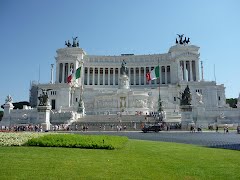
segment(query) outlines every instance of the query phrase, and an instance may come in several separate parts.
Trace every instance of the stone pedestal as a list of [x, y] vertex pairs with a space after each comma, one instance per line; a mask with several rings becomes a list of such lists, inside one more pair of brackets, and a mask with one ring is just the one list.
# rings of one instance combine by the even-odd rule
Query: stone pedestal
[[121, 75], [119, 79], [119, 83], [120, 81], [119, 85], [119, 89], [129, 89], [130, 88], [129, 81], [129, 77], [126, 75]]
[[200, 105], [199, 106], [195, 106], [193, 109], [193, 119], [197, 127], [201, 126], [202, 127], [208, 127], [206, 126], [210, 123], [209, 122], [206, 117], [205, 112], [205, 107]]
[[50, 130], [50, 114], [51, 106], [47, 105], [48, 106], [39, 106], [37, 107], [38, 111], [37, 121], [40, 125], [41, 124], [42, 127], [44, 131], [46, 130]]
[[192, 108], [193, 110], [192, 105], [183, 105], [179, 108], [181, 108], [181, 121], [182, 129], [188, 129], [190, 125], [194, 123], [193, 119], [192, 110]]
[[4, 104], [4, 115], [1, 121], [0, 122], [0, 128], [3, 128], [1, 127], [5, 128], [10, 126], [11, 124], [11, 111], [12, 111], [14, 107], [12, 103], [10, 102], [6, 102], [8, 103]]
[[82, 99], [81, 97], [78, 105], [78, 109], [77, 112], [81, 114], [83, 115], [81, 116], [85, 116], [85, 108], [84, 103]]

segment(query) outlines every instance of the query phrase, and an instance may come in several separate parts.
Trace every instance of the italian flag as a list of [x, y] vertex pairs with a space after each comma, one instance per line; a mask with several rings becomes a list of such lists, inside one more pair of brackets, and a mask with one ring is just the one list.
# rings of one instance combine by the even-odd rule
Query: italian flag
[[81, 67], [80, 67], [75, 71], [77, 72], [73, 73], [67, 77], [67, 83], [71, 83], [72, 81], [77, 79], [80, 78], [81, 71]]
[[159, 72], [159, 66], [156, 67], [151, 71], [146, 74], [147, 81], [153, 80], [159, 78], [160, 77]]

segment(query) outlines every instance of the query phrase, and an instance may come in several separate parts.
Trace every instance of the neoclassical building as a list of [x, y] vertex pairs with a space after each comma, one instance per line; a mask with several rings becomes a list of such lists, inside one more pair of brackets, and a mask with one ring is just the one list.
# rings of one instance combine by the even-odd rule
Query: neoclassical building
[[[200, 57], [199, 48], [188, 41], [181, 39], [184, 37], [179, 37], [175, 44], [166, 53], [162, 54], [136, 55], [132, 54], [123, 54], [115, 56], [89, 55], [81, 48], [80, 48], [76, 38], [73, 39], [73, 43], [66, 42], [66, 47], [57, 50], [55, 67], [55, 82], [54, 79], [54, 69], [52, 65], [51, 79], [50, 83], [42, 84], [32, 84], [32, 91], [30, 94], [30, 100], [32, 100], [32, 104], [38, 104], [37, 99], [43, 92], [43, 90], [47, 90], [50, 104], [52, 108], [50, 122], [64, 122], [69, 119], [77, 121], [80, 121], [83, 116], [115, 115], [120, 113], [123, 115], [135, 115], [136, 113], [144, 115], [158, 111], [158, 104], [159, 92], [162, 102], [163, 108], [166, 113], [166, 121], [171, 122], [179, 122], [184, 121], [181, 110], [180, 103], [181, 94], [187, 86], [189, 86], [192, 98], [191, 104], [192, 108], [190, 115], [192, 120], [196, 123], [205, 125], [211, 123], [240, 123], [240, 108], [231, 108], [226, 104], [225, 89], [224, 84], [218, 85], [213, 81], [205, 81], [200, 74], [200, 69], [203, 69], [199, 61]], [[152, 70], [159, 65], [160, 78], [148, 82], [145, 75]], [[81, 66], [81, 74], [80, 78], [69, 83], [67, 81], [67, 77], [76, 71]], [[127, 69], [123, 75], [121, 71], [123, 64]], [[79, 111], [80, 103], [83, 110]]]
[[[119, 89], [120, 70], [123, 59], [125, 62], [128, 69], [129, 84], [132, 91], [145, 91], [152, 96], [155, 101], [158, 96], [158, 89], [160, 86], [160, 92], [165, 108], [173, 111], [178, 109], [179, 101], [178, 99], [181, 93], [187, 85], [189, 85], [193, 96], [193, 104], [195, 104], [194, 100], [196, 92], [202, 95], [204, 105], [210, 107], [217, 107], [225, 105], [225, 89], [223, 85], [218, 85], [214, 82], [202, 81], [199, 76], [199, 47], [192, 45], [184, 45], [178, 44], [171, 47], [167, 53], [163, 54], [142, 55], [126, 54], [122, 54], [118, 56], [107, 56], [87, 55], [85, 51], [78, 47], [68, 47], [57, 50], [56, 63], [56, 78], [55, 83], [49, 84], [39, 84], [39, 87], [45, 89], [52, 89], [49, 94], [50, 101], [53, 109], [65, 108], [68, 109], [77, 104], [80, 97], [80, 87], [82, 87], [83, 93], [83, 98], [86, 110], [86, 114], [94, 114], [97, 107], [96, 98], [104, 93], [113, 92]], [[67, 83], [67, 78], [71, 73], [72, 69], [77, 70], [75, 69], [81, 66], [82, 67], [81, 76], [74, 85]], [[152, 70], [159, 65], [160, 67], [160, 78], [149, 82], [146, 79], [146, 73]]]

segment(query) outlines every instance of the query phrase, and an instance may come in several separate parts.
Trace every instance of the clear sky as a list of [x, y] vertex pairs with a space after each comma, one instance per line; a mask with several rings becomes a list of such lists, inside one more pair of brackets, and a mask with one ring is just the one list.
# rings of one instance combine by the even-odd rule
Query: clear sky
[[240, 0], [168, 0], [164, 1], [160, 0], [46, 0], [0, 0], [0, 94], [0, 104], [4, 104], [6, 96], [9, 94], [13, 97], [13, 102], [20, 101], [29, 100], [29, 95], [30, 81], [39, 79], [39, 65], [40, 67], [40, 83], [48, 83], [50, 80], [50, 64], [55, 63], [56, 49], [64, 47], [65, 40], [72, 39], [73, 36], [79, 36], [80, 45], [89, 55], [119, 55], [123, 53], [145, 54], [166, 53], [175, 42], [176, 34], [181, 33], [191, 38], [191, 43], [200, 47], [200, 59], [204, 65], [204, 79], [214, 81], [214, 64], [217, 84], [225, 84], [226, 98], [237, 97], [240, 91], [239, 71], [240, 63]]

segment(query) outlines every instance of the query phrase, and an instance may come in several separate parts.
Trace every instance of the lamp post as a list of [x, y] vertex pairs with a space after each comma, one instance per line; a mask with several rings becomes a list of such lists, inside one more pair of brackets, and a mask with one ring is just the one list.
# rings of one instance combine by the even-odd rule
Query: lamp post
[[[161, 122], [163, 119], [163, 115], [162, 112], [163, 114], [163, 110], [162, 103], [160, 93], [160, 78], [159, 80], [159, 90], [158, 105], [158, 113], [159, 121]], [[159, 62], [159, 58], [158, 60], [159, 73], [160, 75], [160, 69]]]
[[160, 88], [159, 86], [159, 91], [158, 104], [158, 113], [159, 121], [161, 122], [163, 119], [163, 113], [162, 115], [163, 110], [161, 98], [160, 93]]
[[50, 83], [53, 84], [53, 74], [54, 68], [54, 64], [51, 64], [51, 78]]

